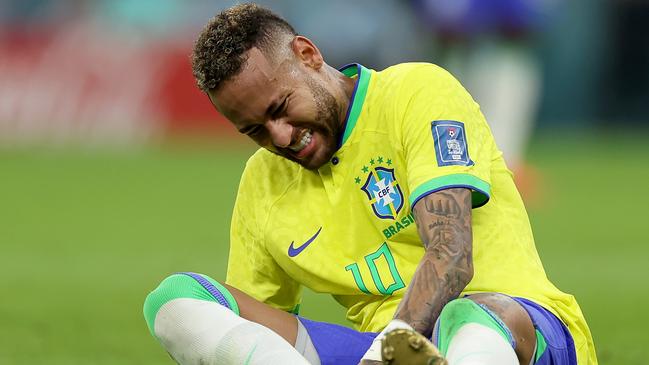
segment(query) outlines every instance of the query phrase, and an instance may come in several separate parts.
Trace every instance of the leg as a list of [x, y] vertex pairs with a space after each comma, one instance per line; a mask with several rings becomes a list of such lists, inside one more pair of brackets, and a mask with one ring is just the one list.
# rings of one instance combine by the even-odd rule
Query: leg
[[524, 308], [512, 298], [505, 295], [494, 293], [484, 293], [454, 300], [448, 303], [444, 308], [437, 321], [434, 333], [434, 340], [451, 365], [488, 364], [514, 365], [519, 364], [527, 365], [532, 361], [536, 340], [536, 336], [533, 324]]
[[536, 335], [533, 323], [526, 310], [517, 302], [512, 298], [503, 294], [493, 293], [483, 293], [472, 295], [468, 298], [477, 303], [483, 305], [500, 318], [504, 324], [511, 332], [515, 345], [514, 349], [519, 360], [520, 364], [529, 364], [534, 354], [536, 342]]
[[[163, 281], [160, 286], [148, 295], [144, 305], [144, 316], [151, 332], [179, 364], [216, 364], [220, 363], [237, 364], [308, 364], [307, 360], [298, 352], [292, 346], [297, 336], [297, 320], [291, 315], [257, 302], [239, 292], [232, 293], [225, 287], [208, 277], [191, 273], [173, 274]], [[260, 319], [265, 312], [269, 317], [286, 315], [287, 325], [278, 327], [281, 336], [269, 328], [239, 316], [241, 307], [245, 313], [255, 310], [263, 311], [252, 316]], [[261, 322], [276, 324], [275, 319], [265, 319]], [[287, 342], [286, 338], [292, 339], [293, 343]], [[252, 305], [252, 309], [242, 307]]]
[[264, 303], [258, 301], [250, 296], [239, 290], [226, 284], [224, 285], [230, 292], [235, 299], [239, 306], [240, 316], [245, 319], [259, 324], [272, 330], [283, 338], [292, 345], [295, 345], [298, 331], [298, 327], [297, 318], [293, 315], [284, 311], [274, 308]]
[[536, 342], [534, 326], [525, 309], [513, 299], [505, 295], [493, 293], [486, 293], [453, 300], [445, 305], [436, 323], [433, 333], [433, 341], [445, 359], [440, 356], [432, 344], [427, 345], [424, 337], [413, 331], [406, 331], [400, 334], [395, 331], [388, 333], [383, 343], [383, 358], [385, 363], [397, 365], [406, 363], [411, 365], [428, 364], [471, 365], [526, 365], [531, 363]]
[[[481, 364], [501, 364], [558, 364], [577, 365], [574, 342], [568, 329], [556, 316], [535, 302], [522, 298], [513, 298], [499, 293], [481, 293], [449, 302], [444, 308], [436, 324], [433, 336], [433, 340], [450, 365]], [[422, 352], [427, 352], [426, 344], [418, 346], [425, 340], [422, 335], [412, 331], [387, 344], [391, 331], [384, 341], [383, 348], [394, 347], [389, 351], [383, 353], [385, 364], [429, 365], [440, 361], [436, 355], [430, 355], [419, 362], [414, 362]], [[404, 346], [403, 339], [409, 340]]]
[[284, 311], [274, 308], [264, 303], [260, 302], [243, 292], [226, 284], [222, 284], [229, 291], [239, 305], [240, 316], [246, 320], [254, 322], [272, 330], [293, 346], [312, 364], [320, 365], [320, 359], [307, 329], [304, 324], [299, 321], [297, 317]]

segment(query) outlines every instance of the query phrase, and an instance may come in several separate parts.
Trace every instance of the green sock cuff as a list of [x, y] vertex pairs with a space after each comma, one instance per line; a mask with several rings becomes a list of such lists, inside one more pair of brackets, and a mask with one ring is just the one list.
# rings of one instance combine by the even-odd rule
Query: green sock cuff
[[189, 298], [215, 302], [222, 304], [205, 286], [201, 284], [198, 280], [205, 280], [215, 288], [220, 293], [227, 303], [227, 306], [235, 313], [239, 315], [239, 309], [236, 301], [228, 289], [208, 276], [190, 273], [176, 273], [164, 279], [157, 288], [150, 293], [145, 300], [143, 308], [143, 313], [148, 327], [151, 334], [155, 337], [154, 328], [155, 317], [162, 306], [173, 299], [182, 298]]
[[[211, 293], [214, 299], [221, 304], [226, 306], [233, 311], [236, 315], [240, 315], [240, 310], [236, 301], [234, 297], [226, 287], [217, 281], [208, 276], [199, 274], [191, 273], [180, 273], [185, 275], [189, 275], [197, 280], [205, 280], [209, 283], [216, 289], [216, 293]], [[218, 297], [219, 293], [222, 297], [220, 300]], [[223, 299], [225, 299], [225, 303], [222, 303]]]
[[499, 318], [493, 312], [469, 299], [465, 298], [460, 298], [449, 302], [444, 308], [441, 313], [435, 328], [434, 334], [434, 338], [441, 353], [446, 356], [451, 340], [462, 326], [469, 323], [476, 323], [493, 329], [498, 333], [509, 343], [516, 347], [510, 331]]

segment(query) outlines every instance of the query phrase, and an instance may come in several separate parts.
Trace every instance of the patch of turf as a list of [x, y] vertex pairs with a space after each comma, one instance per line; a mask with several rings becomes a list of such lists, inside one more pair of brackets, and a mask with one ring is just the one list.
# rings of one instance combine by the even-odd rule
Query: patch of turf
[[[0, 303], [0, 364], [60, 365], [90, 364], [169, 364], [173, 363], [149, 334], [141, 313], [143, 299], [166, 275], [178, 271], [197, 271], [223, 280], [227, 261], [229, 222], [239, 177], [252, 146], [221, 142], [210, 145], [173, 144], [119, 151], [70, 149], [0, 149], [0, 289], [3, 294]], [[644, 210], [648, 202], [643, 189], [649, 185], [647, 134], [615, 138], [593, 135], [561, 138], [540, 135], [530, 149], [530, 162], [541, 174], [543, 202], [529, 208], [538, 248], [549, 277], [563, 290], [576, 295], [595, 338], [601, 364], [642, 364], [647, 357], [645, 329], [640, 325], [649, 291], [646, 258], [649, 253]], [[301, 314], [313, 319], [344, 323], [344, 310], [329, 297], [306, 291]]]

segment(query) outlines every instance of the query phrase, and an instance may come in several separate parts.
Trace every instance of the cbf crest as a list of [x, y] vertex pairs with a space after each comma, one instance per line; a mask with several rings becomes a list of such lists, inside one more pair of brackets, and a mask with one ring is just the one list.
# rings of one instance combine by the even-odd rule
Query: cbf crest
[[[403, 207], [404, 203], [403, 193], [395, 177], [394, 168], [390, 167], [392, 164], [392, 160], [388, 159], [384, 161], [383, 156], [376, 159], [372, 159], [360, 170], [366, 175], [364, 184], [360, 188], [366, 195], [373, 211], [376, 216], [382, 219], [395, 219]], [[361, 176], [355, 178], [357, 184], [361, 183]]]

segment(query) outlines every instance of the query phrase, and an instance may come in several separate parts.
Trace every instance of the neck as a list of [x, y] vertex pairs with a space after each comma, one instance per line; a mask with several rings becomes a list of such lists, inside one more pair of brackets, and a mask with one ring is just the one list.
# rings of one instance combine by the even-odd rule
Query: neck
[[351, 78], [346, 76], [336, 69], [329, 66], [327, 66], [332, 79], [333, 79], [336, 86], [336, 94], [334, 94], [338, 102], [338, 119], [341, 129], [344, 125], [349, 105], [352, 101], [352, 95], [358, 78]]

